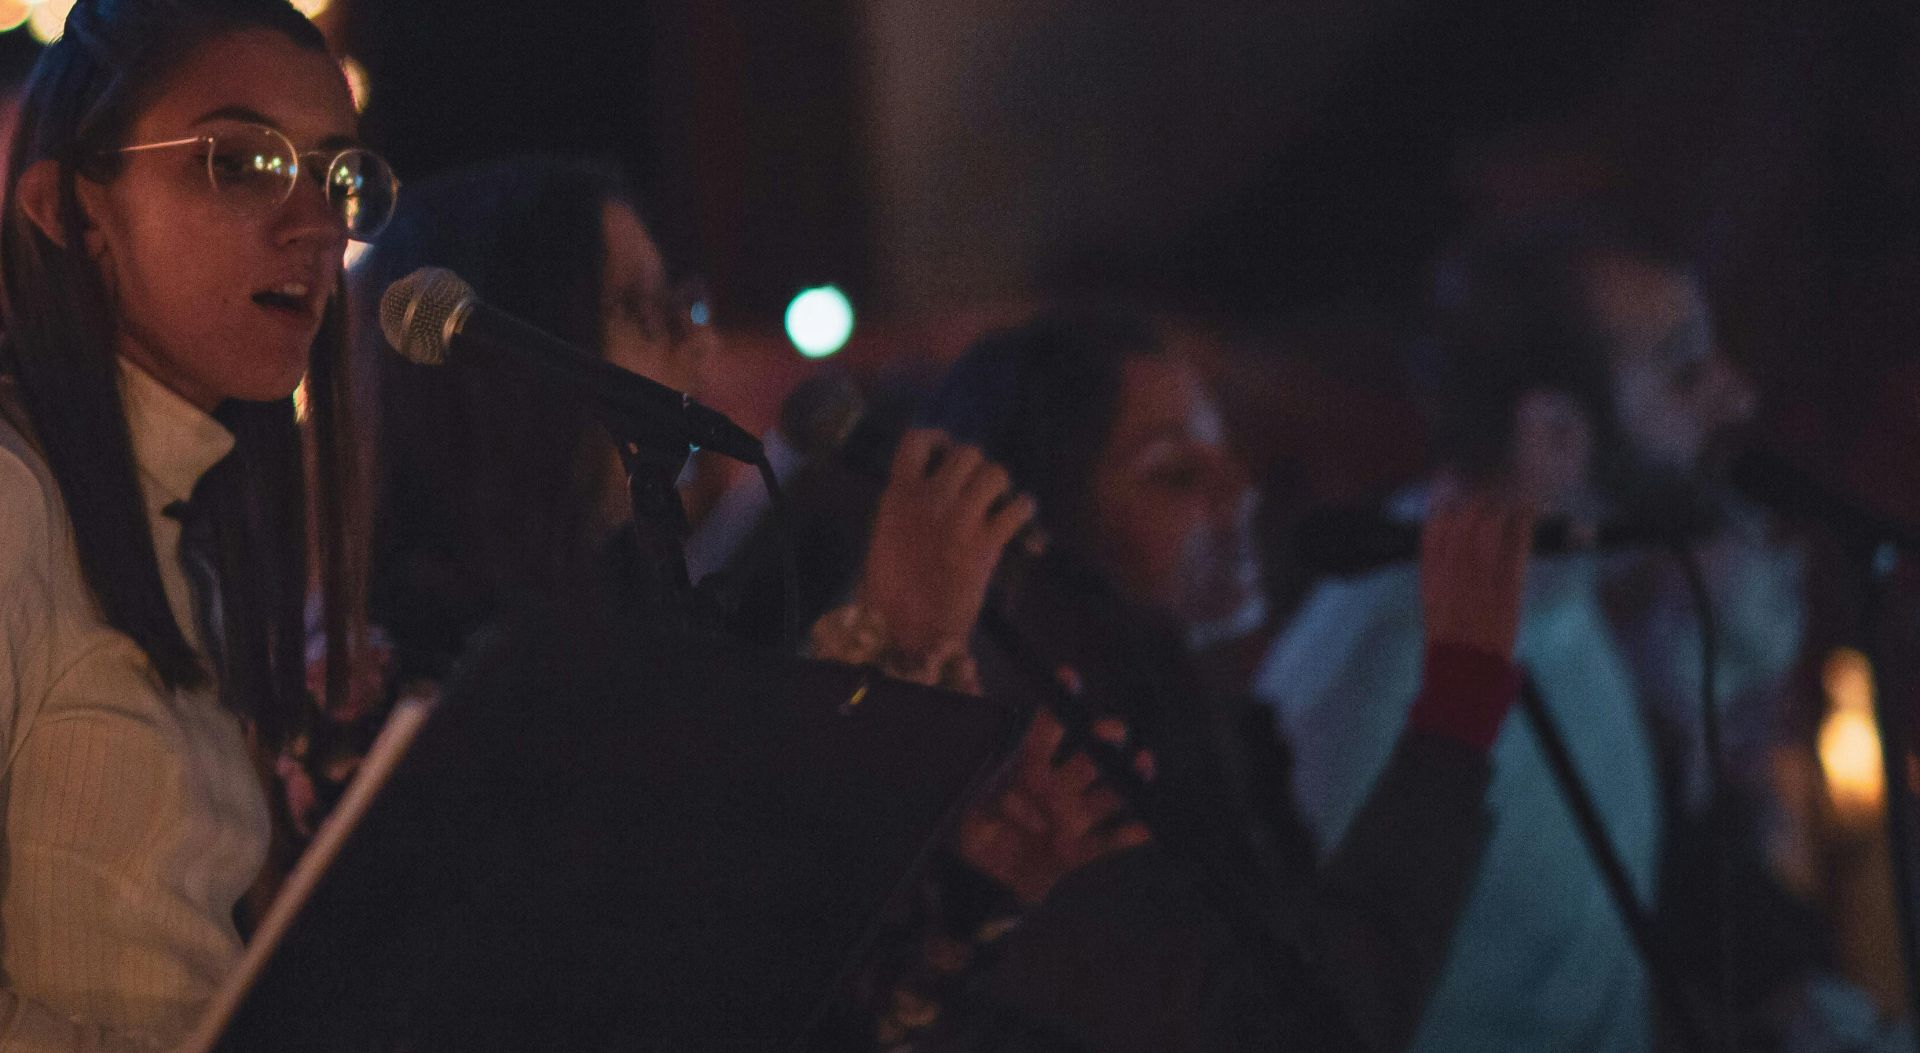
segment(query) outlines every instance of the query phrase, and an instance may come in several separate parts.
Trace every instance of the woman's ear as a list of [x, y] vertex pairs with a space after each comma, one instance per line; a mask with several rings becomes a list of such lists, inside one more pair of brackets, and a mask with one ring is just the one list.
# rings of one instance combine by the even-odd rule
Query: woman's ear
[[53, 158], [43, 158], [29, 166], [21, 175], [15, 191], [22, 212], [33, 226], [57, 246], [66, 248], [66, 233], [61, 219], [60, 196], [60, 166]]
[[[57, 247], [69, 249], [66, 227], [62, 221], [60, 184], [61, 170], [57, 161], [49, 158], [34, 162], [22, 175], [16, 191], [21, 210], [31, 223]], [[89, 257], [98, 259], [104, 251], [105, 239], [98, 224], [92, 221], [93, 210], [100, 207], [98, 196], [103, 188], [92, 180], [80, 179], [76, 189], [83, 215], [86, 219], [82, 249]]]

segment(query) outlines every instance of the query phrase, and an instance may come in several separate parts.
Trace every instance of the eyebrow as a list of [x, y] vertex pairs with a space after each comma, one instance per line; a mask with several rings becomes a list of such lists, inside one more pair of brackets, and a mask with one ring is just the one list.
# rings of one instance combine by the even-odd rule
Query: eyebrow
[[[192, 124], [199, 125], [213, 121], [226, 120], [257, 124], [283, 131], [277, 122], [252, 108], [240, 105], [227, 105], [212, 110], [195, 120]], [[358, 145], [358, 140], [351, 136], [334, 135], [323, 139], [316, 148], [323, 151], [343, 149]]]

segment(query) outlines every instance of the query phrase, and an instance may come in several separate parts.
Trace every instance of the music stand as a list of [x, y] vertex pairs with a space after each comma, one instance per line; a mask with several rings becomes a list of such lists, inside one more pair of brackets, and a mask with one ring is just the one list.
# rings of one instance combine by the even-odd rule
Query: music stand
[[188, 1050], [238, 1051], [739, 1050], [792, 1047], [845, 982], [887, 906], [905, 893], [965, 802], [995, 770], [1024, 728], [1024, 713], [995, 703], [882, 680], [858, 669], [777, 657], [643, 629], [636, 618], [546, 610], [482, 640], [436, 707], [405, 711], [310, 854]]

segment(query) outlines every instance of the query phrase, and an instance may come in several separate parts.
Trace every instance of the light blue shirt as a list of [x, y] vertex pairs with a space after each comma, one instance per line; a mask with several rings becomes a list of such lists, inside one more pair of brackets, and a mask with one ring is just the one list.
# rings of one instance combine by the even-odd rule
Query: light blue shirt
[[[1453, 946], [1412, 1048], [1423, 1053], [1645, 1051], [1652, 1045], [1650, 992], [1645, 974], [1527, 720], [1515, 707], [1494, 746], [1488, 803], [1495, 821], [1481, 870], [1459, 923]], [[1423, 644], [1417, 567], [1405, 566], [1320, 586], [1268, 655], [1256, 679], [1256, 693], [1275, 710], [1295, 755], [1298, 804], [1325, 849], [1338, 843], [1384, 769], [1418, 691]], [[1660, 835], [1660, 804], [1652, 750], [1625, 662], [1614, 644], [1598, 601], [1596, 561], [1582, 556], [1536, 561], [1529, 575], [1517, 655], [1548, 703], [1644, 905], [1652, 903]]]

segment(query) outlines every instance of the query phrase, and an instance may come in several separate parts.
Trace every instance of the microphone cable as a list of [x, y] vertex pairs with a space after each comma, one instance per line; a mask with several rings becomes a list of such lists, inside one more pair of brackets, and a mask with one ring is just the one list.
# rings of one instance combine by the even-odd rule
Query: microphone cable
[[1661, 930], [1640, 903], [1625, 865], [1615, 848], [1598, 807], [1581, 776], [1566, 738], [1532, 675], [1523, 669], [1519, 708], [1529, 722], [1547, 764], [1620, 921], [1646, 971], [1655, 1001], [1664, 1011], [1674, 1044], [1690, 1053], [1708, 1053], [1708, 1031], [1696, 1013], [1696, 1001], [1674, 964]]
[[784, 491], [768, 456], [763, 452], [754, 463], [768, 498], [768, 521], [778, 549], [781, 572], [783, 597], [781, 621], [783, 648], [791, 653], [800, 646], [799, 608], [801, 603], [798, 564]]
[[1716, 970], [1723, 1048], [1731, 1052], [1738, 1049], [1738, 1029], [1734, 950], [1733, 855], [1735, 850], [1728, 776], [1717, 691], [1718, 631], [1715, 608], [1699, 554], [1686, 538], [1675, 536], [1670, 542], [1670, 550], [1682, 571], [1699, 628], [1701, 655], [1700, 683], [1701, 739], [1706, 762], [1708, 824], [1714, 844], [1713, 857], [1716, 910]]

